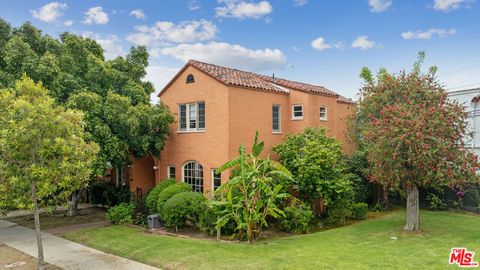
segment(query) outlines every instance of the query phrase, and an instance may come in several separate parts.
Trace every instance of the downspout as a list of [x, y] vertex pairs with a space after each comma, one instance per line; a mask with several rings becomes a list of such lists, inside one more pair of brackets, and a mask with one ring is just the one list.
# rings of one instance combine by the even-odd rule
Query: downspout
[[473, 113], [472, 114], [473, 128], [472, 145], [472, 149], [474, 153], [475, 151], [476, 135], [477, 131], [476, 126], [476, 110], [478, 102], [478, 100], [475, 100]]

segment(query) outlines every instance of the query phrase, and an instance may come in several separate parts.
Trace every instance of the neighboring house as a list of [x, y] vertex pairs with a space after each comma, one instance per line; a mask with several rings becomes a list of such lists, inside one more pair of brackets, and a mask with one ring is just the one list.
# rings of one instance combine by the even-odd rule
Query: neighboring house
[[476, 88], [472, 89], [469, 89], [454, 91], [448, 93], [450, 99], [457, 101], [465, 107], [465, 110], [468, 114], [469, 132], [473, 136], [465, 138], [466, 147], [471, 148], [476, 154], [480, 156], [480, 103], [479, 105], [480, 97], [480, 88]]
[[[190, 184], [195, 191], [210, 192], [229, 179], [227, 172], [217, 176], [215, 169], [238, 155], [238, 148], [242, 143], [248, 152], [257, 130], [259, 134], [259, 139], [265, 142], [265, 153], [275, 157], [271, 147], [282, 142], [287, 135], [300, 132], [307, 127], [326, 127], [328, 136], [332, 136], [342, 141], [345, 152], [353, 152], [354, 146], [347, 138], [346, 118], [350, 113], [354, 102], [324, 87], [286, 80], [190, 60], [159, 94], [160, 100], [169, 107], [176, 119], [171, 126], [171, 131], [160, 157], [155, 160], [155, 167], [149, 159], [134, 163], [129, 170], [138, 174], [144, 169], [155, 170], [155, 183], [170, 177]], [[144, 171], [141, 179], [132, 176], [129, 188], [134, 192], [137, 187], [147, 191], [154, 184]]]

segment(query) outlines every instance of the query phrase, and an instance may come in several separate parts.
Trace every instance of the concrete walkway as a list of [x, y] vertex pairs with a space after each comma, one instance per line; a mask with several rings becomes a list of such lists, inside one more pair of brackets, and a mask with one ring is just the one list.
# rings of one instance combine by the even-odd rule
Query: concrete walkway
[[[49, 263], [67, 270], [88, 270], [93, 269], [110, 270], [155, 270], [157, 268], [116, 256], [105, 253], [79, 244], [53, 235], [48, 233], [42, 232], [45, 260]], [[21, 226], [11, 222], [0, 219], [0, 242], [37, 258], [37, 247], [35, 235], [35, 231], [31, 229]]]
[[[6, 216], [7, 218], [12, 217], [25, 216], [29, 215], [33, 215], [34, 211], [35, 210], [16, 210], [9, 212]], [[78, 209], [86, 209], [94, 207], [103, 207], [100, 205], [96, 205], [84, 203], [80, 203], [78, 206]], [[55, 210], [58, 211], [65, 211], [69, 209], [65, 206], [57, 206]], [[47, 210], [43, 209], [40, 209], [39, 213], [43, 213]]]

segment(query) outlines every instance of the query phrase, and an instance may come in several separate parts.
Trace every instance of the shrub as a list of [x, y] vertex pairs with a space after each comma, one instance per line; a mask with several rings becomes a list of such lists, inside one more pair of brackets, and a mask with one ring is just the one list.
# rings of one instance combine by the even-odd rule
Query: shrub
[[95, 181], [90, 184], [88, 189], [89, 201], [92, 204], [97, 204], [106, 205], [104, 202], [103, 197], [103, 193], [108, 189], [115, 189], [112, 185], [105, 181]]
[[447, 206], [445, 202], [437, 195], [433, 193], [429, 193], [427, 197], [427, 199], [429, 202], [430, 209], [435, 211], [445, 209]]
[[351, 156], [347, 157], [346, 161], [347, 165], [347, 170], [349, 173], [348, 178], [352, 184], [352, 186], [354, 193], [354, 202], [365, 202], [372, 197], [372, 185], [369, 180], [367, 176], [367, 172], [369, 164], [368, 163], [365, 152], [357, 149]]
[[302, 203], [288, 206], [283, 210], [286, 216], [281, 218], [280, 224], [282, 231], [292, 232], [300, 234], [307, 233], [309, 228], [309, 225], [313, 217], [313, 213], [309, 206]]
[[122, 203], [126, 203], [130, 202], [131, 195], [130, 190], [126, 187], [120, 187], [116, 188], [112, 186], [112, 188], [109, 188], [104, 191], [102, 195], [102, 203], [103, 205], [107, 205], [109, 207], [118, 205]]
[[175, 195], [183, 192], [190, 191], [191, 191], [191, 187], [189, 184], [185, 183], [181, 182], [183, 183], [177, 183], [173, 185], [171, 185], [165, 188], [160, 194], [157, 201], [157, 214], [158, 212], [161, 216], [162, 214], [164, 205], [168, 199], [172, 198]]
[[98, 204], [105, 205], [111, 207], [122, 203], [126, 203], [130, 202], [131, 195], [130, 190], [126, 187], [120, 187], [116, 188], [115, 186], [108, 182], [102, 181], [95, 181], [90, 185], [89, 190], [89, 202], [93, 204]]
[[354, 203], [352, 207], [352, 212], [351, 214], [354, 219], [364, 219], [367, 217], [368, 211], [368, 204], [364, 203]]
[[167, 227], [175, 227], [176, 230], [185, 226], [186, 222], [189, 221], [194, 224], [198, 223], [200, 215], [205, 209], [205, 200], [203, 194], [195, 192], [189, 191], [185, 191], [177, 194], [167, 200], [163, 206], [162, 217]]
[[381, 212], [385, 211], [386, 208], [384, 204], [383, 205], [380, 201], [376, 201], [378, 202], [373, 206], [372, 206], [371, 210], [374, 212]]
[[335, 201], [334, 204], [328, 206], [327, 211], [327, 218], [326, 220], [327, 224], [333, 225], [338, 224], [344, 224], [345, 222], [345, 218], [351, 214], [351, 201], [347, 199], [341, 199]]
[[131, 203], [122, 203], [118, 205], [110, 208], [107, 213], [106, 216], [109, 221], [114, 224], [133, 223], [133, 218], [132, 218], [135, 208], [135, 204]]
[[329, 205], [339, 196], [345, 196], [340, 194], [344, 191], [350, 193], [352, 188], [352, 184], [348, 179], [347, 164], [343, 155], [341, 142], [328, 136], [325, 128], [306, 128], [301, 133], [287, 136], [283, 143], [273, 147], [273, 149], [278, 155], [280, 162], [293, 174], [294, 184], [298, 185], [301, 199], [306, 202], [312, 203], [318, 200], [322, 200]]
[[175, 179], [166, 179], [162, 181], [151, 190], [148, 194], [145, 202], [147, 210], [151, 213], [156, 213], [157, 211], [157, 204], [160, 193], [165, 189], [170, 186], [175, 184], [176, 183]]
[[[200, 230], [205, 233], [209, 235], [213, 236], [217, 234], [217, 230], [216, 228], [217, 222], [220, 218], [224, 216], [226, 211], [230, 211], [226, 207], [222, 205], [214, 204], [211, 203], [206, 205], [205, 210], [201, 213], [199, 221]], [[221, 229], [221, 233], [227, 235], [231, 235], [235, 232], [236, 224], [231, 218]]]

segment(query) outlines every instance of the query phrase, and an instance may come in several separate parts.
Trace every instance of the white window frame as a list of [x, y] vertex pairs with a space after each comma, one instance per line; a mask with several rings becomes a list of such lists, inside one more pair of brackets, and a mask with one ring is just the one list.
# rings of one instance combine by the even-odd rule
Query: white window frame
[[[186, 103], [178, 104], [178, 131], [179, 133], [190, 132], [204, 132], [206, 129], [206, 108], [205, 103], [204, 101], [200, 101], [198, 102]], [[199, 126], [200, 119], [199, 110], [199, 106], [200, 102], [204, 104], [204, 111], [205, 109], [204, 116], [205, 120], [204, 121], [205, 127], [201, 128], [197, 127]], [[195, 111], [195, 118], [196, 128], [190, 128], [190, 107], [194, 105]], [[185, 109], [185, 114], [186, 128], [184, 129], [181, 128], [180, 118], [181, 116], [181, 106], [186, 106]]]
[[[327, 121], [328, 119], [328, 110], [326, 106], [320, 106], [319, 117], [319, 119], [323, 121]], [[322, 117], [322, 111], [321, 113], [322, 108], [325, 109], [325, 115], [326, 116]]]
[[[296, 104], [292, 105], [292, 120], [302, 120], [303, 118], [304, 112], [303, 108], [303, 104]], [[302, 116], [295, 116], [295, 107], [301, 107]]]
[[[215, 188], [215, 176], [214, 178], [216, 168], [212, 168], [211, 171], [211, 187], [212, 191], [213, 191], [217, 190]], [[221, 173], [220, 176], [220, 185], [222, 184], [221, 181]], [[217, 189], [219, 187], [218, 185]]]
[[[177, 175], [176, 167], [174, 166], [167, 166], [167, 178], [172, 179], [176, 179], [176, 173]], [[170, 169], [173, 168], [175, 171], [175, 177], [171, 177]]]
[[[277, 104], [273, 104], [272, 107], [272, 133], [278, 134], [282, 132], [281, 129], [281, 105]], [[278, 107], [278, 130], [274, 130], [273, 127], [273, 109], [274, 107]]]
[[[184, 163], [181, 168], [182, 168], [182, 182], [189, 184], [191, 186], [193, 191], [202, 193], [204, 192], [205, 184], [205, 176], [203, 166], [198, 162], [194, 160], [189, 160]], [[202, 181], [201, 184], [196, 183], [194, 184], [186, 182], [185, 175], [185, 166], [190, 163], [196, 163], [194, 164], [198, 167], [194, 169], [198, 169], [199, 166], [201, 169], [202, 174], [201, 181]], [[200, 187], [201, 191], [195, 190], [195, 189], [194, 185], [198, 187]]]

